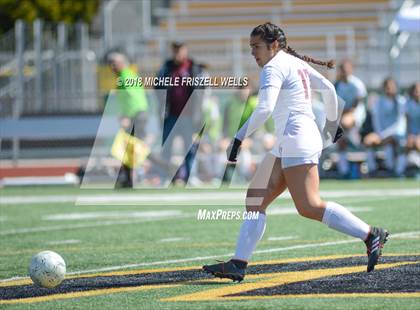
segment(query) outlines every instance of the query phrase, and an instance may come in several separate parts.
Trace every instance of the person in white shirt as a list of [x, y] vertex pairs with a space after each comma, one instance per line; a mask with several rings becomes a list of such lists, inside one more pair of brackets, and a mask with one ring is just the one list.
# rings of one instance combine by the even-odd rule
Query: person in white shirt
[[[386, 229], [371, 227], [342, 206], [334, 202], [328, 202], [321, 200], [319, 192], [318, 160], [323, 147], [323, 136], [336, 143], [343, 131], [338, 126], [338, 104], [334, 86], [307, 63], [310, 62], [330, 68], [334, 66], [333, 61], [323, 62], [299, 54], [288, 45], [284, 32], [277, 26], [271, 23], [266, 23], [256, 27], [251, 33], [250, 42], [252, 53], [258, 65], [263, 68], [260, 76], [259, 101], [257, 106], [249, 119], [239, 130], [227, 151], [229, 162], [236, 162], [242, 140], [250, 135], [271, 116], [274, 120], [277, 140], [271, 152], [266, 154], [249, 186], [246, 199], [246, 211], [257, 212], [259, 218], [245, 219], [242, 224], [237, 242], [235, 254], [230, 261], [203, 266], [203, 270], [218, 277], [240, 281], [244, 279], [247, 264], [258, 242], [262, 238], [266, 224], [266, 209], [273, 200], [288, 188], [299, 214], [307, 218], [319, 221], [336, 230], [365, 241], [368, 251], [368, 263], [367, 272], [372, 271], [377, 263], [388, 234]], [[311, 106], [311, 90], [320, 90], [326, 107], [326, 122], [322, 135], [317, 128]]]
[[343, 99], [345, 104], [342, 117], [341, 118], [341, 124], [345, 131], [346, 132], [343, 138], [338, 141], [339, 156], [338, 165], [338, 171], [341, 177], [345, 178], [349, 176], [350, 172], [349, 163], [347, 159], [347, 152], [349, 141], [356, 146], [360, 146], [360, 137], [358, 132], [366, 115], [365, 107], [363, 101], [367, 95], [367, 91], [363, 82], [353, 74], [353, 64], [348, 58], [339, 65], [339, 75], [337, 80], [334, 85], [338, 96]]

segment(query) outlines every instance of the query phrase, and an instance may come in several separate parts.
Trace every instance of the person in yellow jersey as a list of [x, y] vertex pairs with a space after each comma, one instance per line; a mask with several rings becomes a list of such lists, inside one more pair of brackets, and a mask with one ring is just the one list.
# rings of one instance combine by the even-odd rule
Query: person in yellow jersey
[[[147, 121], [148, 103], [145, 91], [141, 84], [137, 74], [129, 67], [129, 63], [127, 58], [124, 54], [117, 52], [111, 52], [106, 58], [111, 69], [117, 77], [116, 85], [117, 87], [117, 98], [119, 109], [121, 126], [126, 132], [132, 136], [135, 136], [141, 139], [145, 137]], [[117, 186], [131, 188], [133, 185], [133, 167], [123, 163], [118, 176], [117, 182]]]

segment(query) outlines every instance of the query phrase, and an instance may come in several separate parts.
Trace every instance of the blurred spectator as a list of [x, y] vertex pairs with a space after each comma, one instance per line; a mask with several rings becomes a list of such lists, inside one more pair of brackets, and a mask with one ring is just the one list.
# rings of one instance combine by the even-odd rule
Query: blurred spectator
[[216, 149], [218, 140], [221, 138], [222, 132], [223, 121], [222, 116], [220, 110], [219, 102], [219, 98], [213, 94], [212, 88], [208, 88], [204, 90], [203, 99], [202, 109], [203, 117], [207, 135], [213, 149]]
[[[222, 181], [225, 181], [226, 175], [228, 173], [233, 173], [233, 170], [227, 168], [226, 154], [226, 150], [228, 147], [231, 140], [228, 138], [223, 138], [218, 141], [218, 143], [217, 148], [215, 156], [215, 164], [213, 168], [216, 176], [222, 176]], [[231, 175], [229, 179], [230, 181], [231, 177]]]
[[341, 177], [348, 177], [350, 170], [349, 164], [347, 158], [347, 152], [349, 144], [359, 147], [360, 139], [358, 132], [360, 127], [363, 122], [365, 115], [365, 109], [363, 101], [367, 94], [366, 88], [364, 84], [360, 79], [353, 75], [353, 66], [351, 60], [344, 60], [340, 65], [338, 78], [335, 84], [337, 95], [344, 100], [345, 104], [341, 120], [341, 124], [345, 133], [343, 138], [338, 141], [339, 154], [338, 167], [338, 171]]
[[[393, 79], [387, 78], [383, 83], [383, 94], [373, 106], [370, 112], [373, 132], [367, 134], [363, 140], [363, 144], [368, 148], [367, 153], [367, 162], [369, 173], [374, 175], [377, 170], [377, 166], [375, 148], [383, 146], [385, 155], [385, 167], [389, 172], [393, 172], [399, 176], [403, 174], [405, 167], [405, 159], [404, 148], [406, 128], [405, 113], [405, 98], [399, 95], [396, 83]], [[397, 160], [395, 165], [394, 153], [397, 155]]]
[[[254, 110], [258, 102], [257, 94], [251, 94], [250, 86], [245, 87], [241, 87], [231, 96], [227, 100], [224, 112], [223, 129], [224, 136], [230, 141], [230, 140], [248, 119]], [[237, 172], [240, 179], [245, 180], [249, 177], [249, 171], [251, 160], [250, 143], [245, 143], [246, 147], [242, 147], [240, 155], [244, 158], [242, 163], [240, 158], [237, 165], [227, 165], [222, 181], [228, 183], [230, 183], [236, 168], [237, 168]]]
[[223, 128], [224, 136], [230, 138], [234, 136], [238, 130], [246, 121], [250, 116], [255, 108], [257, 104], [257, 100], [256, 96], [250, 96], [250, 89], [247, 87], [242, 87], [237, 90], [226, 102], [226, 107], [224, 113], [224, 117]]
[[222, 176], [222, 183], [230, 184], [235, 173], [236, 175], [236, 180], [241, 182], [250, 180], [256, 168], [256, 165], [252, 157], [251, 148], [253, 142], [249, 139], [245, 139], [242, 146], [239, 155], [239, 159], [237, 164], [227, 164], [226, 159], [226, 150], [231, 140], [230, 138], [224, 138], [219, 141], [218, 148], [214, 163], [215, 163], [214, 170], [218, 172], [216, 172], [216, 177]]
[[[214, 146], [206, 141], [202, 141], [199, 147], [195, 164], [197, 168], [197, 178], [201, 182], [212, 182], [216, 175], [214, 170], [215, 166], [216, 155], [214, 151]], [[190, 182], [191, 184], [191, 179]]]
[[[162, 144], [165, 144], [166, 151], [162, 154], [164, 160], [170, 161], [172, 156], [172, 148], [174, 136], [180, 136], [183, 141], [185, 151], [192, 145], [192, 138], [195, 126], [200, 119], [201, 115], [201, 97], [197, 92], [193, 93], [197, 87], [185, 85], [180, 83], [179, 86], [157, 87], [161, 89], [167, 89], [165, 105], [165, 109], [163, 125], [163, 133]], [[158, 77], [169, 77], [174, 78], [191, 77], [193, 78], [201, 75], [203, 68], [188, 57], [188, 49], [184, 42], [174, 42], [172, 45], [172, 58], [167, 60], [157, 74]], [[179, 171], [183, 171], [174, 178], [181, 178], [185, 184], [189, 177], [194, 154], [188, 154]], [[181, 125], [178, 129], [176, 133], [171, 135], [170, 134], [175, 125], [179, 121]], [[190, 99], [193, 101], [185, 108]]]
[[240, 181], [249, 181], [252, 177], [256, 169], [256, 166], [253, 160], [251, 151], [252, 141], [251, 139], [244, 139], [242, 144], [241, 147], [241, 151], [239, 154], [239, 159], [237, 165], [237, 170], [238, 176]]
[[407, 125], [407, 150], [413, 150], [420, 151], [420, 81], [410, 86], [410, 87], [408, 92], [409, 96], [406, 109]]
[[[143, 87], [138, 86], [136, 82], [138, 78], [137, 74], [129, 68], [129, 64], [127, 58], [124, 54], [117, 52], [112, 52], [107, 55], [108, 63], [111, 69], [118, 78], [117, 81], [117, 98], [120, 115], [120, 124], [123, 129], [132, 136], [136, 136], [141, 139], [145, 139], [146, 131], [148, 104], [146, 95]], [[123, 163], [117, 178], [117, 186], [131, 188], [133, 185], [133, 169]]]

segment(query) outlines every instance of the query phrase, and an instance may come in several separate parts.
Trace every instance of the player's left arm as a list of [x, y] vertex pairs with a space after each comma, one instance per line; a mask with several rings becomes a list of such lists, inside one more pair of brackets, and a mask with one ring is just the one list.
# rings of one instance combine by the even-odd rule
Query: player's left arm
[[322, 98], [326, 108], [326, 116], [329, 121], [337, 121], [338, 115], [338, 101], [336, 91], [334, 85], [327, 79], [321, 74], [310, 66], [308, 65], [308, 70], [310, 81], [312, 91], [313, 90], [321, 93]]
[[324, 129], [324, 134], [326, 138], [331, 137], [333, 143], [337, 142], [338, 138], [339, 140], [343, 134], [343, 129], [339, 126], [338, 111], [338, 100], [335, 88], [333, 84], [321, 74], [310, 66], [308, 64], [308, 72], [310, 80], [311, 88], [315, 91], [320, 92], [325, 105], [326, 117], [326, 123]]

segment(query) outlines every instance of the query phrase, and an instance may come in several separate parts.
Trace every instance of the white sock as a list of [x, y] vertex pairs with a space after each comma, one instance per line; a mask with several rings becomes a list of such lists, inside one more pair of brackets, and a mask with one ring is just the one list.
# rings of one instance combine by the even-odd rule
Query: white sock
[[348, 235], [365, 240], [367, 237], [370, 230], [370, 226], [357, 217], [341, 205], [334, 202], [327, 202], [325, 210], [322, 221], [324, 223], [329, 227], [336, 230]]
[[368, 171], [371, 172], [376, 170], [377, 169], [376, 158], [375, 150], [370, 148], [367, 151], [367, 161]]
[[257, 243], [262, 237], [264, 233], [266, 225], [266, 214], [259, 213], [258, 219], [245, 219], [242, 224], [240, 230], [239, 236], [237, 242], [235, 254], [233, 259], [243, 260], [248, 262], [255, 248]]
[[389, 145], [385, 145], [384, 149], [385, 163], [386, 168], [390, 170], [393, 170], [394, 166], [394, 150], [392, 145], [388, 144]]
[[338, 170], [340, 175], [346, 175], [349, 171], [349, 163], [347, 159], [347, 155], [346, 152], [340, 152], [339, 155], [339, 159], [337, 164], [338, 166]]

